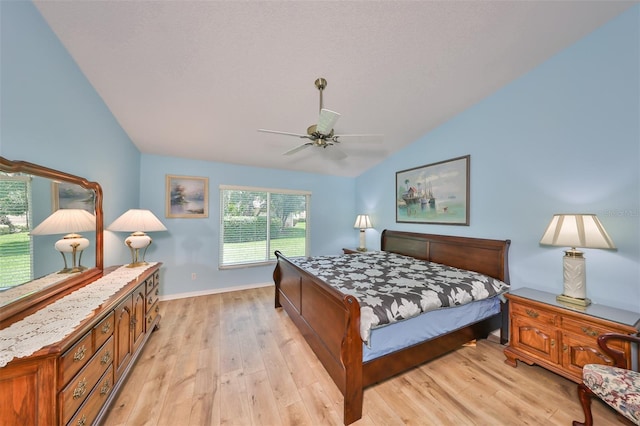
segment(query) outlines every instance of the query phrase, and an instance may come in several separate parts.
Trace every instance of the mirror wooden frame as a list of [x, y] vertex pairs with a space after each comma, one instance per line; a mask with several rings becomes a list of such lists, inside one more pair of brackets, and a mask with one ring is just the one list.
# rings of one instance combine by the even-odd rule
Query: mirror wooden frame
[[31, 313], [36, 311], [41, 307], [46, 304], [48, 300], [55, 296], [62, 296], [85, 284], [102, 276], [104, 267], [103, 234], [104, 229], [102, 204], [103, 198], [102, 189], [99, 184], [78, 176], [24, 161], [12, 161], [0, 156], [0, 169], [10, 173], [24, 173], [50, 179], [55, 181], [72, 183], [91, 190], [95, 191], [96, 241], [96, 266], [76, 275], [30, 295], [21, 298], [0, 308], [0, 329], [10, 325], [4, 322], [11, 317], [11, 322], [18, 320]]

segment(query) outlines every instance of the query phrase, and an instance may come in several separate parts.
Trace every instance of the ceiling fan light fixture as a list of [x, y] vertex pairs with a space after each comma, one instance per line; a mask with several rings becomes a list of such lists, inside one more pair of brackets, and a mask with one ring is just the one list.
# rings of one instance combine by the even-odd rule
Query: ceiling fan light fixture
[[326, 109], [321, 109], [318, 122], [316, 126], [316, 131], [323, 135], [327, 135], [333, 132], [334, 125], [340, 117], [339, 113]]

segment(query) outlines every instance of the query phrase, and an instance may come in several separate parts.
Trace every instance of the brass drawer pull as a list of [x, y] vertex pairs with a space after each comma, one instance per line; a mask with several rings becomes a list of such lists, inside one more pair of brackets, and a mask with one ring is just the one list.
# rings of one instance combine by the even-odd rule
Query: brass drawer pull
[[148, 323], [150, 324], [152, 322], [153, 318], [152, 317], [148, 317]]
[[86, 352], [86, 348], [83, 344], [77, 351], [74, 355], [73, 358], [74, 361], [81, 361], [85, 356]]
[[78, 419], [77, 424], [79, 426], [85, 426], [86, 422], [86, 415], [83, 415], [82, 417]]
[[109, 321], [102, 326], [101, 332], [104, 334], [106, 334], [110, 331], [111, 327], [111, 323]]
[[526, 309], [526, 312], [529, 317], [533, 318], [537, 318], [539, 315], [539, 313], [535, 311], [530, 309]]
[[155, 311], [157, 314], [159, 311], [159, 306], [156, 306]]
[[108, 364], [111, 360], [112, 359], [110, 351], [106, 351], [104, 355], [102, 357], [100, 361], [101, 364], [103, 365]]
[[159, 295], [159, 288], [157, 288], [155, 294], [158, 295]]
[[100, 394], [103, 395], [107, 394], [109, 391], [111, 387], [111, 384], [109, 379], [106, 379], [102, 386], [100, 390]]
[[598, 332], [594, 330], [589, 327], [583, 327], [581, 328], [584, 333], [589, 336], [594, 337], [598, 335]]
[[555, 347], [555, 339], [551, 339], [551, 346], [552, 348]]
[[563, 351], [566, 352], [567, 352], [568, 348], [569, 347], [565, 344], [564, 346], [563, 344]]
[[86, 392], [86, 386], [87, 382], [86, 381], [86, 377], [79, 382], [77, 387], [76, 388], [73, 392], [73, 399], [78, 399], [82, 397]]

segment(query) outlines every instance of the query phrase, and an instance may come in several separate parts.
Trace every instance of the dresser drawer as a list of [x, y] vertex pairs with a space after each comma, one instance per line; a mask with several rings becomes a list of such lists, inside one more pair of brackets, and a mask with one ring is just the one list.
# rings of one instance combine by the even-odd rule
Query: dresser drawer
[[91, 358], [87, 364], [71, 381], [63, 390], [60, 394], [60, 405], [62, 408], [62, 415], [63, 423], [66, 424], [71, 418], [79, 407], [86, 399], [93, 388], [108, 368], [112, 365], [114, 345], [113, 338], [109, 338], [109, 340], [97, 351], [96, 355]]
[[543, 309], [539, 309], [535, 307], [522, 305], [512, 301], [510, 308], [512, 316], [518, 316], [526, 318], [533, 322], [541, 324], [552, 325], [556, 325], [557, 314]]
[[159, 304], [156, 300], [156, 302], [147, 313], [146, 326], [146, 331], [149, 332], [150, 330], [151, 325], [155, 320], [159, 313], [160, 307], [159, 309]]
[[100, 410], [106, 401], [113, 387], [114, 382], [113, 371], [113, 366], [110, 366], [87, 398], [86, 402], [81, 407], [69, 423], [66, 424], [69, 426], [88, 426], [92, 424]]
[[147, 312], [149, 312], [153, 306], [153, 305], [157, 303], [159, 298], [159, 288], [156, 288], [156, 289], [146, 296], [146, 300]]
[[152, 291], [156, 286], [156, 285], [158, 282], [155, 275], [153, 275], [150, 277], [145, 281], [146, 291], [147, 294], [151, 293]]
[[61, 356], [60, 361], [61, 381], [60, 386], [63, 386], [68, 383], [71, 379], [90, 359], [93, 354], [92, 335], [91, 333], [86, 333], [83, 338]]
[[104, 342], [113, 334], [114, 324], [114, 315], [112, 311], [108, 316], [103, 319], [99, 324], [94, 327], [92, 331], [94, 338], [94, 347], [97, 348], [101, 347]]

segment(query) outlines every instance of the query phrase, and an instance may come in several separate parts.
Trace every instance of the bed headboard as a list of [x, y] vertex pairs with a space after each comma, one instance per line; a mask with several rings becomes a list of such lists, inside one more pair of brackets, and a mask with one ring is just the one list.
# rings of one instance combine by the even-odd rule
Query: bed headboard
[[381, 249], [387, 251], [468, 270], [475, 271], [501, 280], [508, 284], [509, 280], [508, 261], [508, 251], [510, 244], [510, 240], [497, 240], [415, 233], [389, 230], [383, 230], [381, 237]]

